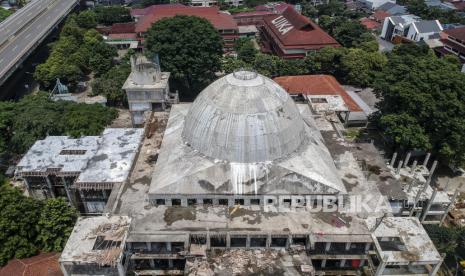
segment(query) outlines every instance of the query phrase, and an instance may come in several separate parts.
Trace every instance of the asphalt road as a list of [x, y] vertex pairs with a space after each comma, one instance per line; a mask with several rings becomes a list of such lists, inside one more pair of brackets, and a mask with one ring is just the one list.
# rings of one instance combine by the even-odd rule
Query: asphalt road
[[[45, 36], [50, 29], [74, 6], [77, 0], [35, 0], [24, 7], [14, 14], [0, 25], [0, 79], [5, 75], [20, 61], [23, 56], [27, 55], [30, 49]], [[32, 5], [29, 9], [28, 5]]]

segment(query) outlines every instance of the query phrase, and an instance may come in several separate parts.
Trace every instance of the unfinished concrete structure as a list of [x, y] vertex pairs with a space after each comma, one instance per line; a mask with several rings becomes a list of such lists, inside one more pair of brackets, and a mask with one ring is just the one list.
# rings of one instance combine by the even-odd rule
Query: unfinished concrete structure
[[[443, 260], [416, 216], [396, 217], [390, 202], [391, 196], [407, 198], [407, 194], [371, 143], [355, 144], [340, 137], [341, 127], [323, 116], [313, 114], [308, 104], [295, 104], [284, 90], [271, 80], [254, 72], [238, 71], [216, 81], [204, 90], [192, 104], [172, 105], [163, 140], [153, 172], [137, 178], [122, 190], [109, 215], [131, 217], [131, 225], [127, 232], [124, 254], [126, 261], [120, 275], [133, 272], [139, 275], [178, 275], [198, 273], [228, 275], [266, 274], [287, 275], [424, 275], [435, 275]], [[306, 208], [338, 195], [334, 203], [340, 205], [341, 209], [313, 211]], [[357, 205], [361, 200], [369, 209], [350, 209], [345, 207]], [[75, 226], [75, 232], [88, 231], [84, 226]]]
[[17, 167], [16, 176], [23, 178], [30, 195], [40, 199], [54, 197], [64, 197], [82, 213], [102, 213], [109, 198], [114, 188], [122, 185], [128, 177], [133, 163], [136, 158], [143, 135], [143, 129], [107, 128], [101, 136], [86, 136], [79, 138], [73, 138], [66, 136], [49, 136], [42, 140], [38, 140], [29, 150], [19, 163]]
[[124, 84], [123, 88], [126, 92], [133, 125], [139, 125], [143, 124], [145, 120], [144, 113], [147, 111], [157, 111], [164, 110], [169, 106], [179, 101], [177, 93], [171, 93], [169, 87], [169, 82], [170, 72], [161, 72], [158, 57], [155, 58], [155, 62], [150, 61], [144, 56], [131, 57], [131, 72]]

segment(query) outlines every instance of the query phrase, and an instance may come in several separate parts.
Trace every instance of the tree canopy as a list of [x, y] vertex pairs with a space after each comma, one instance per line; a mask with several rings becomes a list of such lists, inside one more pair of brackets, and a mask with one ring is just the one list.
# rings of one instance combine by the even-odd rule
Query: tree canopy
[[70, 16], [63, 27], [58, 40], [51, 45], [51, 51], [47, 60], [43, 63], [38, 65], [34, 73], [34, 78], [40, 82], [45, 87], [50, 88], [55, 82], [57, 78], [72, 86], [82, 79], [87, 74], [93, 71], [97, 77], [108, 71], [113, 65], [113, 58], [118, 55], [115, 48], [103, 42], [102, 36], [94, 29], [86, 29], [95, 23], [88, 21], [88, 17], [92, 17], [87, 12], [83, 12], [78, 15], [74, 15]]
[[49, 99], [47, 93], [40, 93], [37, 95], [30, 95], [25, 97], [18, 102], [0, 102], [0, 154], [6, 152], [20, 154], [25, 152], [37, 139], [41, 139], [49, 135], [68, 135], [76, 137], [83, 135], [99, 135], [103, 130], [106, 125], [110, 124], [117, 115], [117, 111], [112, 108], [108, 108], [98, 104], [89, 105], [84, 103], [64, 102], [62, 101], [56, 102]]
[[40, 201], [23, 195], [19, 189], [13, 187], [0, 176], [0, 219], [0, 253], [0, 266], [4, 265], [10, 258], [25, 258], [36, 254], [40, 251], [61, 251], [63, 248], [71, 232], [77, 217], [76, 210], [70, 206], [63, 198], [49, 199], [45, 201]]
[[13, 13], [12, 11], [1, 8], [0, 9], [0, 22], [2, 22], [4, 20]]
[[180, 89], [181, 96], [195, 96], [208, 84], [215, 79], [215, 72], [219, 71], [221, 64], [220, 60], [222, 55], [222, 42], [218, 31], [206, 20], [198, 17], [188, 16], [174, 16], [176, 17], [162, 19], [153, 24], [147, 33], [145, 41], [145, 49], [151, 55], [159, 54], [162, 69], [171, 72], [172, 80], [176, 82]]
[[394, 145], [403, 147], [408, 150], [413, 148], [427, 150], [431, 149], [436, 154], [444, 160], [454, 165], [463, 165], [465, 161], [465, 115], [465, 75], [461, 73], [454, 59], [445, 59], [439, 58], [426, 46], [402, 45], [395, 48], [388, 56], [388, 62], [379, 75], [374, 84], [375, 91], [382, 99], [379, 103], [380, 115], [378, 121], [387, 136], [391, 138]]
[[131, 22], [132, 20], [129, 9], [125, 7], [116, 5], [114, 6], [98, 6], [94, 9], [96, 21], [100, 24], [107, 25], [111, 25], [115, 23], [120, 23]]

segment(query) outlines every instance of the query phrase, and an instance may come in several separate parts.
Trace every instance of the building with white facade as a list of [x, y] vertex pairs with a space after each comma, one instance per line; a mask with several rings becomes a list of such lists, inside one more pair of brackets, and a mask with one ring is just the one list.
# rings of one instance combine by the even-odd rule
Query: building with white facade
[[430, 39], [434, 39], [439, 37], [439, 33], [443, 30], [441, 23], [437, 20], [422, 20], [418, 17], [413, 15], [402, 15], [400, 16], [393, 16], [385, 18], [381, 34], [380, 36], [384, 39], [390, 41], [395, 39], [395, 37], [403, 38], [412, 41], [416, 42], [425, 41]]

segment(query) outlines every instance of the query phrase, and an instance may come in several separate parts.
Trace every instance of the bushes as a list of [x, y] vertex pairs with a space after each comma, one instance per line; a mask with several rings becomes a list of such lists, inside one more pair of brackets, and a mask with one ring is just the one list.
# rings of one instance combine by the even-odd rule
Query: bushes
[[24, 196], [19, 189], [13, 187], [7, 183], [1, 181], [0, 189], [0, 225], [0, 266], [5, 265], [8, 260], [12, 258], [25, 258], [36, 254], [40, 251], [61, 251], [67, 240], [77, 217], [77, 214], [74, 208], [70, 207], [64, 199], [50, 199], [43, 202]]

